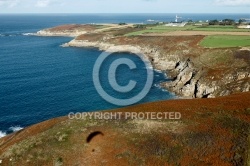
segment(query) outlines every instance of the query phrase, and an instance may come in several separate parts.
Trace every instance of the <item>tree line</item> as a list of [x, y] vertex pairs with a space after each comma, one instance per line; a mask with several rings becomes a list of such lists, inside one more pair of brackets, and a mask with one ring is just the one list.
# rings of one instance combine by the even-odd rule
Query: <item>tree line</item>
[[[236, 25], [237, 23], [238, 22], [234, 22], [236, 21], [232, 19], [225, 19], [221, 21], [215, 20], [213, 20], [209, 21], [209, 25]], [[240, 19], [238, 23], [239, 24], [242, 24], [243, 23], [247, 21], [244, 19]]]

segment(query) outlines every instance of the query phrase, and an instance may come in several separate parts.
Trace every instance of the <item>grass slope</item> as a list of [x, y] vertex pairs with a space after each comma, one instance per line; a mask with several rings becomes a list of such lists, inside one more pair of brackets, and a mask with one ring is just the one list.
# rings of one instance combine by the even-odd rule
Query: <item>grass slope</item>
[[[96, 120], [92, 119], [78, 120], [70, 120], [66, 118], [61, 118], [48, 121], [27, 128], [21, 131], [0, 139], [0, 160], [2, 160], [1, 166], [14, 165], [30, 166], [37, 165], [96, 165], [117, 165], [121, 166], [132, 165], [152, 165], [156, 166], [169, 165], [197, 166], [204, 165], [238, 166], [249, 165], [250, 123], [250, 92], [212, 99], [181, 100], [165, 101], [151, 103], [113, 110], [119, 112], [181, 112], [183, 118], [177, 121], [169, 120], [132, 120], [128, 119], [114, 120]], [[103, 133], [96, 136], [90, 142], [86, 141], [89, 136], [97, 131]]]

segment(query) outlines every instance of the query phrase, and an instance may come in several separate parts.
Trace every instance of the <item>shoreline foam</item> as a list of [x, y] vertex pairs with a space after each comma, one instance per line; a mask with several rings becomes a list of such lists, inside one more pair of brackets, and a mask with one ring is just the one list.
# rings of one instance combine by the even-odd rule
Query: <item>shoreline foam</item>
[[0, 138], [4, 137], [8, 134], [6, 132], [0, 131]]

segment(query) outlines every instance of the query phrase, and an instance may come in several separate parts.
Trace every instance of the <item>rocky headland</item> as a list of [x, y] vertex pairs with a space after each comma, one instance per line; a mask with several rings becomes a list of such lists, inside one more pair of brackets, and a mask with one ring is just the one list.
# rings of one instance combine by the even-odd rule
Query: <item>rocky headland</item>
[[76, 38], [67, 43], [63, 44], [64, 47], [70, 46], [73, 47], [95, 47], [101, 50], [105, 51], [111, 48], [113, 51], [122, 52], [127, 52], [136, 53], [138, 49], [145, 57], [150, 59], [155, 69], [160, 70], [167, 74], [173, 81], [162, 83], [162, 87], [167, 89], [172, 92], [181, 97], [194, 98], [212, 98], [220, 96], [224, 96], [240, 92], [248, 92], [250, 88], [250, 52], [248, 49], [236, 48], [202, 48], [198, 43], [205, 37], [201, 35], [177, 36], [159, 36], [155, 35], [126, 36], [126, 33], [136, 31], [136, 29], [129, 26], [116, 28], [113, 24], [112, 29], [106, 28], [102, 31], [95, 26], [91, 25], [74, 25], [68, 26], [57, 27], [40, 31], [36, 34], [43, 36], [73, 36]]

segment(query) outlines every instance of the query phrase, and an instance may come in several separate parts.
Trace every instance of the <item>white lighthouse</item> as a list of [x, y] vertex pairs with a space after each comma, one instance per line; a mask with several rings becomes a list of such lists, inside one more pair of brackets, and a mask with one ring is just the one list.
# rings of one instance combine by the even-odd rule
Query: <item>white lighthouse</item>
[[183, 18], [182, 17], [178, 17], [178, 15], [176, 15], [175, 23], [176, 22], [177, 23], [179, 18]]

